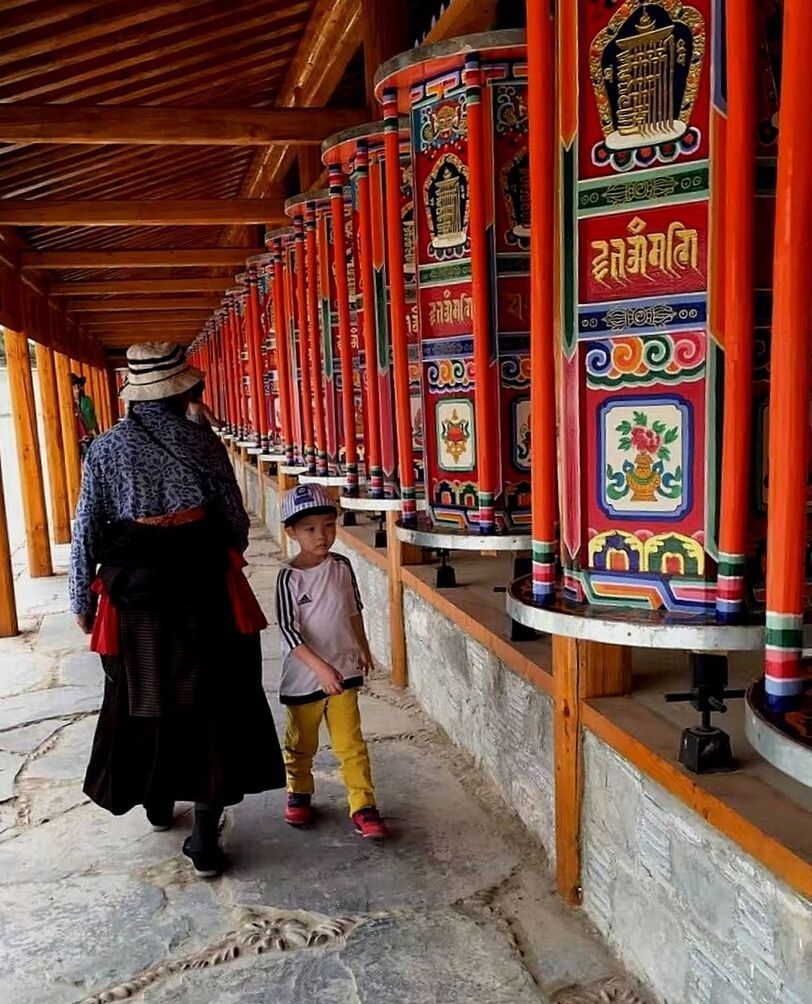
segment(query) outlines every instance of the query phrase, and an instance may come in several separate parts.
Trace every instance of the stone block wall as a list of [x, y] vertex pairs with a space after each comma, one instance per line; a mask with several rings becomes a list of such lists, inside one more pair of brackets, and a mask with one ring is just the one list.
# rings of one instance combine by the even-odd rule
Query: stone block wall
[[245, 471], [247, 493], [246, 504], [248, 512], [256, 516], [260, 516], [261, 512], [260, 481], [258, 471], [256, 467], [246, 464]]
[[263, 479], [263, 487], [265, 495], [265, 524], [274, 540], [277, 544], [281, 543], [279, 537], [282, 531], [280, 524], [280, 514], [281, 498], [280, 493], [275, 485], [270, 483], [267, 479]]
[[555, 843], [553, 710], [550, 698], [509, 669], [503, 662], [408, 587], [404, 587], [404, 599], [409, 687], [427, 714], [442, 726], [453, 742], [467, 750], [495, 784], [504, 799], [553, 857]]
[[337, 540], [333, 551], [344, 555], [352, 562], [364, 606], [364, 619], [371, 650], [376, 663], [383, 668], [389, 669], [391, 660], [388, 576], [384, 570], [365, 558], [353, 548]]
[[587, 730], [584, 739], [584, 799], [581, 825], [583, 905], [586, 913], [624, 963], [669, 1004], [809, 1004], [812, 999], [812, 903], [797, 894], [694, 813]]

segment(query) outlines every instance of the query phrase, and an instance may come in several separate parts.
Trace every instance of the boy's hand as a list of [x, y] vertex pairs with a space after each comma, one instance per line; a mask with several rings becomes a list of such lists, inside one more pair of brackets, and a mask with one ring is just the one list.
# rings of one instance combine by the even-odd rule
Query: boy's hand
[[343, 693], [343, 677], [331, 666], [325, 662], [315, 670], [315, 672], [323, 691], [330, 696], [337, 696]]
[[374, 667], [374, 662], [370, 651], [368, 650], [363, 651], [359, 659], [359, 668], [363, 672], [363, 676], [367, 677]]

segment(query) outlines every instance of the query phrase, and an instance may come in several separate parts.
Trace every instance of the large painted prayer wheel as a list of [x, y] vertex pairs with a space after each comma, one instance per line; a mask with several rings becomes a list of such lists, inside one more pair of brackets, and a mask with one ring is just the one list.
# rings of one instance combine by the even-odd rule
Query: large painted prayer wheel
[[314, 445], [312, 439], [312, 411], [304, 412], [305, 400], [302, 393], [301, 367], [302, 363], [300, 339], [299, 316], [297, 308], [295, 262], [295, 240], [293, 227], [287, 227], [269, 231], [266, 236], [266, 246], [270, 251], [275, 274], [274, 295], [277, 352], [280, 358], [283, 351], [287, 362], [287, 374], [280, 371], [280, 380], [286, 384], [289, 407], [289, 438], [285, 444], [289, 465], [308, 467], [308, 452], [314, 458]]
[[526, 90], [526, 51], [523, 31], [506, 31], [460, 38], [407, 52], [385, 63], [376, 74], [376, 92], [388, 121], [399, 112], [410, 120], [414, 198], [414, 236], [419, 324], [426, 499], [433, 524], [483, 534], [530, 529], [529, 351], [529, 189]]
[[709, 176], [723, 164], [711, 129], [712, 81], [723, 69], [712, 65], [719, 50], [713, 0], [650, 4], [629, 0], [617, 6], [577, 5], [577, 35], [561, 53], [562, 160], [561, 447], [562, 459], [561, 528], [565, 589], [570, 598], [592, 604], [715, 613], [720, 560], [719, 543], [722, 408], [743, 399], [750, 408], [751, 387], [731, 389], [722, 401], [725, 329], [712, 331], [709, 321], [710, 263], [719, 206], [711, 206]]
[[275, 455], [282, 445], [282, 426], [276, 339], [276, 325], [275, 318], [273, 254], [267, 253], [247, 258], [247, 268], [255, 270], [258, 295], [260, 338], [259, 344], [260, 388], [267, 432], [261, 438], [262, 456]]
[[[327, 139], [322, 146], [323, 162], [336, 173], [338, 169], [351, 194], [353, 274], [355, 282], [355, 314], [358, 328], [363, 391], [364, 436], [367, 477], [367, 494], [370, 499], [398, 499], [400, 492], [399, 480], [392, 340], [390, 317], [392, 307], [386, 259], [385, 151], [383, 122], [374, 122], [339, 133]], [[397, 194], [404, 252], [404, 274], [407, 279], [405, 313], [408, 335], [413, 464], [419, 472], [422, 468], [422, 436], [420, 383], [414, 275], [414, 228], [411, 174], [411, 156], [408, 123], [404, 120], [399, 139], [400, 185]]]

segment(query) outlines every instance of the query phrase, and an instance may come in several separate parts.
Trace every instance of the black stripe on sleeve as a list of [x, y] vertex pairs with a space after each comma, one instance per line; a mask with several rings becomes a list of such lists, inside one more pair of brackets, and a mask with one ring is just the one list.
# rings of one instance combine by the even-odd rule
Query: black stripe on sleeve
[[345, 555], [334, 553], [333, 557], [344, 564], [349, 570], [357, 609], [359, 613], [363, 611], [364, 607], [361, 597], [354, 569], [350, 560]]
[[277, 618], [280, 631], [285, 641], [292, 650], [303, 644], [304, 640], [297, 627], [295, 615], [295, 607], [290, 585], [291, 573], [289, 569], [285, 569], [278, 575], [276, 596]]

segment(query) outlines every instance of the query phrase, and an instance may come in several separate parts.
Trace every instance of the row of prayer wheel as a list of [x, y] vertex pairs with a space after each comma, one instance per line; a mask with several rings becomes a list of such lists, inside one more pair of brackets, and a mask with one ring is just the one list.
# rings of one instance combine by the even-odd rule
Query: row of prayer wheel
[[[414, 49], [385, 63], [375, 77], [384, 120], [334, 136], [322, 145], [330, 190], [308, 192], [286, 203], [292, 226], [268, 234], [267, 253], [251, 260], [197, 347], [232, 436], [317, 478], [340, 478], [348, 496], [398, 502], [404, 528], [426, 520], [429, 533], [450, 531], [482, 542], [526, 534], [513, 549], [533, 550], [533, 570], [522, 595], [528, 606], [562, 602], [726, 622], [765, 605], [772, 244], [779, 114], [775, 69], [781, 58], [768, 3], [759, 3], [758, 30], [775, 43], [753, 51], [749, 162], [757, 187], [741, 203], [735, 149], [725, 131], [724, 25], [710, 2], [651, 4], [628, 0], [619, 6], [563, 4], [555, 24], [546, 9], [529, 13], [529, 48], [523, 32], [493, 32]], [[767, 691], [776, 704], [799, 693], [798, 666], [784, 658], [768, 666]], [[753, 262], [746, 296], [734, 288], [735, 241], [746, 242]]]

